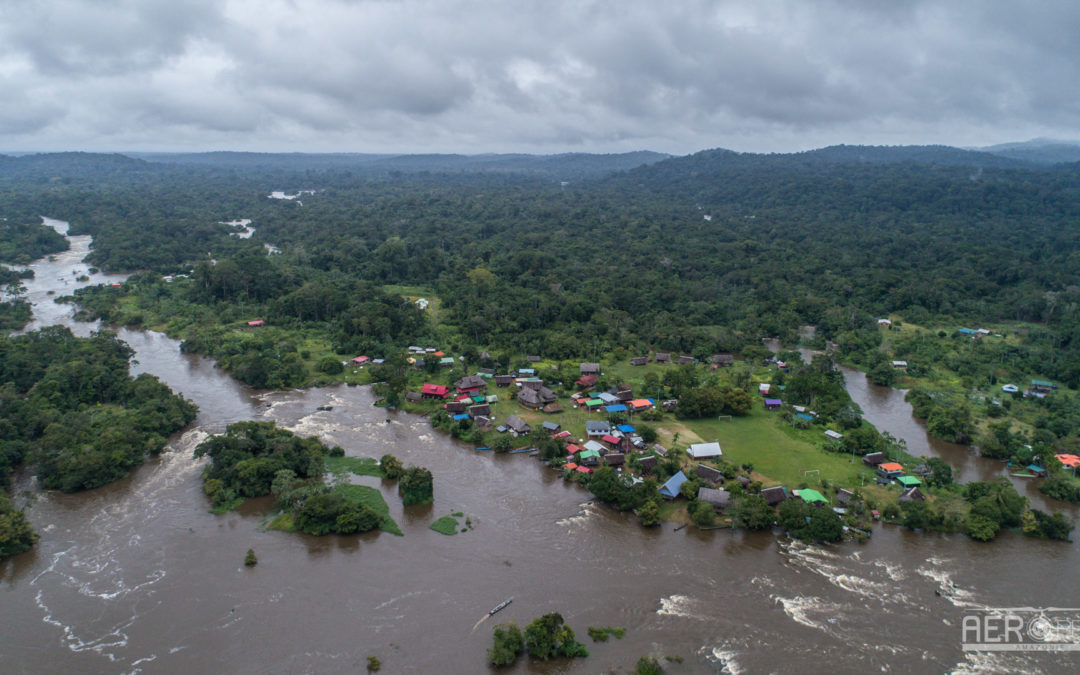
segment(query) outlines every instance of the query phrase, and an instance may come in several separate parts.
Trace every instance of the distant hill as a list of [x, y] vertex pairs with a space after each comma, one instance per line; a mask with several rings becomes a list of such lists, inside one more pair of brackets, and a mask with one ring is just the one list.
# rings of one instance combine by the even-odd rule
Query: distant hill
[[1037, 164], [1052, 164], [1080, 162], [1080, 143], [1047, 139], [1034, 139], [1026, 142], [1000, 144], [977, 149], [983, 152]]
[[1038, 169], [1042, 167], [1030, 163], [989, 153], [946, 146], [858, 146], [839, 145], [796, 153], [777, 153], [767, 154], [741, 153], [725, 149], [706, 150], [683, 157], [673, 157], [661, 162], [635, 169], [630, 179], [656, 184], [681, 181], [709, 183], [722, 177], [744, 179], [751, 174], [793, 173], [805, 178], [820, 172], [852, 172], [859, 176], [859, 167], [920, 166], [945, 168], [950, 167], [985, 169]]
[[16, 175], [24, 177], [36, 176], [51, 178], [69, 178], [92, 174], [97, 175], [136, 171], [146, 168], [148, 163], [120, 154], [107, 154], [76, 152], [64, 152], [62, 153], [49, 153], [14, 156], [0, 155], [0, 176], [11, 176]]
[[[755, 154], [716, 149], [670, 159], [601, 180], [612, 190], [637, 193], [652, 192], [657, 198], [673, 200], [711, 210], [730, 208], [737, 214], [753, 214], [765, 209], [791, 209], [790, 213], [833, 211], [840, 213], [854, 209], [905, 211], [918, 202], [939, 201], [942, 191], [956, 195], [967, 193], [971, 187], [1018, 181], [1048, 184], [1055, 180], [1072, 181], [1065, 173], [1080, 173], [1080, 166], [1038, 164], [984, 152], [941, 146], [903, 146], [899, 147], [835, 146], [806, 152], [783, 154]], [[954, 208], [968, 208], [962, 202]]]
[[131, 155], [156, 163], [233, 169], [298, 170], [349, 170], [362, 173], [417, 172], [504, 172], [538, 175], [563, 180], [597, 177], [657, 162], [670, 157], [666, 154], [644, 151], [616, 154], [598, 154], [576, 153], [551, 155], [509, 154], [429, 154], [291, 153], [212, 152], [206, 153], [135, 153]]
[[194, 153], [140, 152], [127, 153], [132, 157], [155, 163], [164, 164], [230, 169], [301, 170], [321, 170], [369, 166], [380, 160], [394, 156], [387, 154], [344, 153], [273, 153], [218, 151]]
[[917, 146], [859, 146], [838, 145], [786, 156], [794, 158], [803, 157], [817, 159], [827, 162], [840, 163], [887, 164], [900, 163], [910, 163], [949, 166], [960, 166], [1006, 168], [1022, 167], [1025, 163], [990, 153], [941, 145]]

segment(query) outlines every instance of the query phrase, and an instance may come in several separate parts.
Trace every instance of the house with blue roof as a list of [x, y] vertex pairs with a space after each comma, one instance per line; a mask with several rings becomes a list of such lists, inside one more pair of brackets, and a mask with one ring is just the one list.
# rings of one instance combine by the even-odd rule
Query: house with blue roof
[[662, 486], [659, 489], [660, 494], [667, 499], [673, 499], [679, 495], [682, 484], [689, 479], [681, 470], [673, 476]]
[[614, 404], [605, 406], [605, 410], [609, 413], [622, 412], [627, 412], [627, 407], [623, 404]]
[[615, 427], [624, 434], [631, 434], [635, 432], [635, 428], [631, 425], [627, 424], [620, 424]]

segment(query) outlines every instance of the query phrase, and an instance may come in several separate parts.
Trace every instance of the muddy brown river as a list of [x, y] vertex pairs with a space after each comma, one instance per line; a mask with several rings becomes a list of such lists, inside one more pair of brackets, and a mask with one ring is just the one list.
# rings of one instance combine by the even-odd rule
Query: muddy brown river
[[[42, 537], [35, 549], [0, 565], [0, 673], [283, 673], [364, 672], [367, 655], [376, 655], [388, 673], [483, 673], [494, 619], [472, 628], [493, 606], [511, 595], [515, 600], [496, 620], [524, 623], [545, 612], [560, 611], [592, 652], [588, 659], [537, 664], [521, 661], [511, 672], [579, 673], [626, 672], [645, 654], [679, 656], [665, 672], [711, 673], [804, 672], [1076, 672], [1080, 660], [1068, 654], [963, 653], [959, 625], [966, 608], [1080, 606], [1078, 546], [1004, 534], [988, 545], [961, 536], [911, 533], [895, 526], [878, 526], [870, 542], [823, 547], [796, 543], [779, 534], [639, 528], [634, 518], [588, 502], [590, 495], [527, 456], [495, 456], [452, 441], [432, 430], [422, 418], [376, 409], [366, 387], [255, 392], [231, 380], [207, 359], [179, 354], [178, 342], [158, 333], [121, 329], [120, 336], [136, 350], [137, 370], [153, 373], [201, 407], [195, 424], [172, 439], [168, 450], [117, 484], [75, 495], [38, 491], [30, 477], [21, 476], [19, 488], [37, 493], [28, 515]], [[245, 419], [274, 420], [291, 430], [341, 445], [352, 455], [377, 457], [387, 452], [431, 469], [435, 477], [435, 504], [404, 509], [393, 487], [369, 477], [357, 481], [380, 488], [405, 536], [382, 534], [317, 538], [260, 529], [270, 505], [262, 499], [221, 517], [209, 513], [192, 447], [231, 422]], [[935, 454], [948, 460], [964, 480], [1000, 476], [1002, 465], [971, 457], [966, 449], [930, 442], [897, 391], [870, 387], [860, 373], [847, 372], [848, 387], [870, 421], [906, 439], [913, 454]], [[98, 326], [73, 322], [71, 306], [54, 304], [48, 293], [70, 294], [90, 238], [72, 237], [72, 251], [32, 265], [38, 278], [27, 284], [37, 325], [64, 324], [83, 335]], [[454, 510], [470, 516], [475, 529], [449, 538], [427, 529], [433, 519]], [[587, 626], [625, 626], [626, 638], [595, 644], [585, 635]], [[1025, 493], [1039, 506], [1077, 515], [1074, 508], [1044, 501], [1033, 488]], [[248, 547], [256, 550], [260, 564], [250, 570], [241, 563]], [[90, 283], [112, 280], [95, 274]]]

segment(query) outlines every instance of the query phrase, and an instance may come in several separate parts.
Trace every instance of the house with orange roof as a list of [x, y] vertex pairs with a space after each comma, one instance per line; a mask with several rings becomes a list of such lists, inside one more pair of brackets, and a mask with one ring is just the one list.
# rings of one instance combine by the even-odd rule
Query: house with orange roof
[[886, 462], [878, 465], [877, 468], [877, 473], [884, 478], [892, 479], [905, 474], [901, 464], [894, 462]]
[[1080, 456], [1073, 454], [1069, 454], [1059, 454], [1055, 455], [1064, 467], [1074, 469], [1080, 466]]

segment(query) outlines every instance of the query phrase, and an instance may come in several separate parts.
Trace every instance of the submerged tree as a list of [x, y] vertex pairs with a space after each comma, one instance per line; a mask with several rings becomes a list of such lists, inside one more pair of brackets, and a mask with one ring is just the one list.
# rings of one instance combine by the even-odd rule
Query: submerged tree
[[399, 482], [399, 491], [404, 505], [421, 504], [427, 504], [433, 501], [433, 475], [428, 469], [421, 467], [410, 467], [402, 473]]
[[488, 649], [488, 661], [494, 666], [505, 666], [513, 664], [524, 649], [524, 638], [521, 631], [513, 621], [507, 624], [501, 624], [495, 627], [493, 637], [493, 646]]
[[525, 634], [525, 645], [530, 657], [545, 660], [555, 656], [577, 657], [589, 655], [584, 645], [576, 641], [573, 630], [565, 624], [562, 616], [557, 613], [549, 613], [532, 621], [526, 629]]

